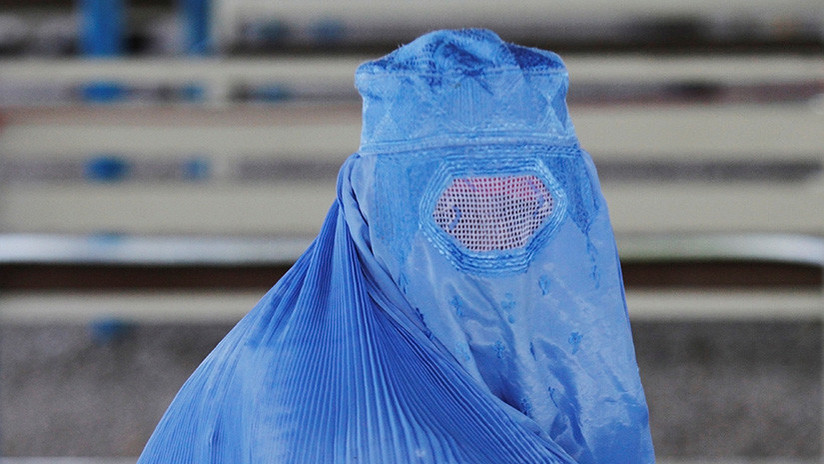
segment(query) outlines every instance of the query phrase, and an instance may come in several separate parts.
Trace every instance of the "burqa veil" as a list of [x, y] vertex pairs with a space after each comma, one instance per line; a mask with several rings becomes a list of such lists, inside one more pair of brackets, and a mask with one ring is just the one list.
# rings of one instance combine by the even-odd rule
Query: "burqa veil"
[[200, 365], [175, 398], [148, 443], [138, 463], [360, 464], [532, 464], [645, 464], [654, 462], [646, 404], [637, 368], [612, 229], [591, 158], [579, 146], [565, 103], [569, 75], [556, 54], [506, 43], [489, 30], [432, 32], [378, 60], [361, 65], [355, 77], [364, 102], [361, 147], [341, 167], [335, 200], [316, 239], [291, 269]]

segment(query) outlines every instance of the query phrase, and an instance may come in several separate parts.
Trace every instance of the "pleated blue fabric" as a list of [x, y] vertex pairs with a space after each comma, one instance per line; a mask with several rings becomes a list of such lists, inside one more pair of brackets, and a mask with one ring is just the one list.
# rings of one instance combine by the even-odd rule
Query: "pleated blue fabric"
[[433, 31], [379, 60], [360, 66], [355, 82], [365, 102], [361, 148], [345, 162], [339, 174], [337, 196], [315, 241], [291, 269], [213, 351], [180, 390], [147, 445], [138, 463], [241, 463], [480, 464], [484, 463], [639, 464], [654, 463], [647, 408], [637, 369], [613, 233], [592, 161], [579, 145], [565, 104], [568, 76], [562, 61], [552, 53], [506, 43], [489, 30]]

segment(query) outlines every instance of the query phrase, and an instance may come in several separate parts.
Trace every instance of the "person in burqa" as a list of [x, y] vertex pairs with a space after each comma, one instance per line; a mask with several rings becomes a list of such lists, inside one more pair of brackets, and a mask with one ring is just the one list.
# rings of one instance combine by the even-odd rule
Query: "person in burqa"
[[590, 157], [580, 148], [565, 106], [568, 74], [556, 54], [510, 44], [486, 30], [434, 31], [357, 70], [356, 84], [364, 99], [361, 147], [340, 170], [336, 199], [315, 241], [282, 279], [224, 339], [183, 386], [148, 443], [138, 463], [276, 463], [645, 464], [654, 462], [646, 404], [637, 369], [612, 229]]

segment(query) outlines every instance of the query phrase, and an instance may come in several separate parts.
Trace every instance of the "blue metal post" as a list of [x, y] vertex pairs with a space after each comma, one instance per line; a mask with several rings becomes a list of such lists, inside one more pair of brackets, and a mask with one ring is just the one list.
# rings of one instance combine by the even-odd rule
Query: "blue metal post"
[[210, 0], [179, 0], [180, 4], [180, 11], [183, 27], [183, 50], [185, 54], [192, 55], [208, 55], [212, 50], [211, 32], [210, 28], [211, 24], [211, 8], [212, 4]]
[[123, 51], [125, 5], [124, 0], [79, 0], [81, 26], [80, 31], [80, 49], [83, 55], [98, 57], [120, 55]]

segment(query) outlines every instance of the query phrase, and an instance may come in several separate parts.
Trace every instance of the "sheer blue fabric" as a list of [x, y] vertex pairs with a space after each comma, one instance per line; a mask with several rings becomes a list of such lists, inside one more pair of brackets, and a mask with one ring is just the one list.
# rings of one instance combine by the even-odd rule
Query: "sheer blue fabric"
[[365, 101], [361, 148], [342, 165], [336, 198], [316, 240], [294, 266], [213, 351], [181, 389], [146, 446], [138, 463], [438, 463], [652, 464], [654, 460], [646, 404], [637, 369], [612, 229], [591, 158], [580, 148], [564, 102], [569, 78], [561, 60], [552, 53], [505, 43], [489, 30], [436, 31], [358, 69], [355, 82]]

